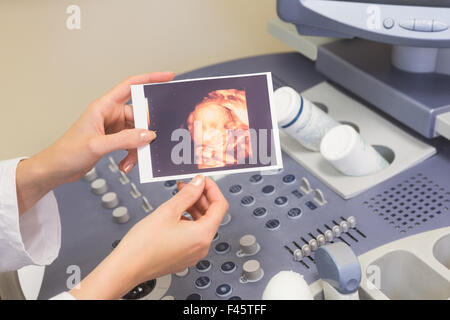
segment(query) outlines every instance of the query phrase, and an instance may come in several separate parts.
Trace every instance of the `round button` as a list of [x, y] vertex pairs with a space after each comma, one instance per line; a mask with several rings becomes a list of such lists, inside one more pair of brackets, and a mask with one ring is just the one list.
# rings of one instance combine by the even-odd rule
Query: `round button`
[[233, 194], [237, 194], [241, 192], [242, 190], [242, 189], [241, 185], [235, 184], [236, 185], [232, 185], [229, 189], [229, 192]]
[[204, 276], [200, 276], [202, 277], [197, 278], [194, 283], [196, 288], [201, 289], [205, 289], [209, 287], [211, 283], [211, 281], [208, 277]]
[[275, 219], [270, 219], [272, 220], [268, 220], [265, 225], [267, 229], [271, 230], [275, 230], [279, 228], [280, 224], [279, 220]]
[[91, 191], [95, 194], [100, 195], [106, 193], [108, 189], [105, 179], [100, 178], [95, 180], [91, 183]]
[[228, 243], [224, 242], [220, 242], [215, 246], [215, 250], [218, 254], [222, 254], [227, 253], [230, 249], [230, 245]]
[[176, 190], [175, 188], [172, 192], [172, 195], [176, 195], [178, 192], [177, 188]]
[[232, 219], [230, 214], [228, 213], [227, 212], [223, 219], [221, 223], [220, 222], [220, 226], [223, 226], [228, 224], [231, 220]]
[[164, 182], [164, 186], [167, 188], [171, 188], [175, 186], [177, 184], [176, 180], [169, 180]]
[[274, 203], [278, 206], [282, 206], [286, 205], [288, 201], [287, 197], [283, 196], [278, 196], [280, 197], [275, 198]]
[[238, 296], [233, 296], [228, 299], [229, 300], [242, 300], [242, 298]]
[[211, 262], [207, 260], [200, 260], [196, 265], [196, 267], [197, 271], [202, 272], [206, 272], [210, 270], [211, 268]]
[[96, 170], [96, 169], [94, 166], [92, 169], [85, 174], [84, 179], [86, 181], [90, 182], [94, 180], [98, 177]]
[[202, 299], [200, 294], [196, 293], [195, 293], [188, 295], [186, 299], [187, 300], [200, 300]]
[[272, 185], [267, 185], [262, 188], [262, 193], [266, 195], [271, 195], [275, 193], [275, 187]]
[[247, 260], [243, 265], [243, 272], [242, 276], [248, 281], [256, 281], [260, 280], [263, 276], [263, 271], [258, 260]]
[[296, 179], [295, 175], [291, 174], [287, 174], [289, 175], [285, 175], [282, 179], [282, 180], [285, 184], [289, 184], [294, 183]]
[[216, 294], [220, 297], [224, 297], [230, 294], [231, 294], [232, 290], [231, 286], [227, 284], [222, 284], [218, 286], [216, 290]]
[[395, 21], [391, 18], [386, 18], [385, 20], [384, 18], [383, 25], [386, 29], [390, 29], [394, 27], [395, 23]]
[[183, 270], [174, 274], [178, 277], [185, 277], [189, 272], [189, 268], [187, 268]]
[[117, 206], [119, 202], [117, 195], [115, 192], [108, 192], [102, 196], [102, 206], [109, 209], [113, 208]]
[[250, 206], [254, 204], [255, 200], [253, 196], [244, 196], [241, 200], [241, 204], [244, 206]]
[[265, 216], [266, 216], [267, 212], [267, 209], [263, 207], [260, 207], [256, 208], [253, 212], [253, 216], [257, 218], [261, 218]]
[[254, 184], [260, 183], [263, 179], [262, 175], [258, 174], [254, 174], [256, 175], [252, 175], [249, 179], [250, 182]]
[[229, 273], [233, 272], [236, 268], [236, 267], [235, 263], [231, 261], [227, 261], [222, 264], [220, 268], [221, 268], [221, 271], [225, 273]]
[[215, 241], [219, 238], [219, 234], [217, 231], [216, 234], [214, 236], [213, 241]]
[[291, 208], [288, 212], [287, 214], [289, 218], [299, 218], [302, 214], [302, 210], [299, 208]]
[[113, 210], [112, 214], [114, 222], [118, 223], [119, 224], [123, 224], [129, 221], [130, 217], [129, 213], [127, 208], [123, 206], [119, 207], [117, 207], [117, 208]]
[[259, 250], [259, 245], [256, 240], [256, 236], [249, 234], [241, 237], [239, 242], [240, 244], [240, 249], [243, 254], [247, 255], [251, 255], [256, 254]]

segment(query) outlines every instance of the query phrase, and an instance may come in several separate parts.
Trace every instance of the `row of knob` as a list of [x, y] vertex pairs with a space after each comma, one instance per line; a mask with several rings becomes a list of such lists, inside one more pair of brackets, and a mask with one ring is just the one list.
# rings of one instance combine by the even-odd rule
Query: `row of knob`
[[317, 250], [319, 247], [324, 245], [328, 242], [332, 242], [336, 238], [340, 237], [343, 233], [347, 233], [351, 229], [356, 229], [356, 220], [354, 216], [350, 216], [345, 220], [341, 221], [339, 225], [334, 225], [330, 231], [330, 229], [326, 230], [323, 234], [319, 234], [315, 239], [311, 239], [308, 243], [297, 249], [293, 252], [294, 260], [297, 261], [301, 261], [305, 257], [309, 256], [312, 252]]
[[[108, 209], [116, 208], [112, 212], [113, 221], [119, 224], [123, 224], [129, 221], [130, 215], [127, 207], [123, 206], [116, 207], [119, 205], [119, 200], [117, 194], [114, 192], [108, 192], [108, 186], [106, 180], [102, 178], [99, 178], [95, 166], [84, 176], [84, 180], [91, 182], [90, 188], [93, 193], [97, 195], [102, 195], [101, 202], [102, 202], [102, 206]], [[128, 178], [124, 173], [120, 171], [120, 181], [125, 184], [130, 182]], [[114, 161], [110, 159], [110, 170], [116, 171], [117, 166]], [[136, 187], [131, 189], [135, 193], [139, 193]], [[111, 168], [112, 164], [115, 164], [114, 168]]]

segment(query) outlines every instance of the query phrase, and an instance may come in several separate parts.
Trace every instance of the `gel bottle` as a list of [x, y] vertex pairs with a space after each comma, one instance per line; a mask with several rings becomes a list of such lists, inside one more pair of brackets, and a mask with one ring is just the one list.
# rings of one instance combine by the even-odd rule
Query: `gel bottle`
[[319, 151], [322, 138], [330, 129], [340, 124], [311, 102], [302, 97], [293, 89], [289, 87], [281, 87], [274, 92], [275, 102], [275, 106], [279, 127], [285, 132], [296, 140], [307, 149], [314, 151]]

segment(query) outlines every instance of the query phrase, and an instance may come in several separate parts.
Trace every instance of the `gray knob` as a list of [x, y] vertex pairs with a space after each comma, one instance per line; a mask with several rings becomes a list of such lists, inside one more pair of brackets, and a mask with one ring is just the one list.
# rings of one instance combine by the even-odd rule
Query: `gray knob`
[[85, 179], [83, 180], [90, 182], [94, 180], [98, 177], [96, 170], [96, 168], [94, 167], [89, 171], [87, 172], [83, 178]]
[[247, 255], [251, 255], [256, 254], [259, 250], [259, 245], [256, 240], [256, 236], [249, 234], [241, 237], [239, 242], [240, 244], [240, 248], [241, 252]]
[[115, 207], [119, 204], [119, 201], [116, 193], [114, 192], [108, 192], [102, 196], [102, 206], [106, 208], [111, 209]]
[[301, 261], [303, 258], [303, 254], [301, 249], [296, 249], [293, 254], [294, 256], [294, 260], [297, 261]]
[[347, 221], [351, 229], [352, 228], [356, 228], [356, 218], [353, 216], [351, 216], [347, 218]]
[[95, 194], [100, 195], [106, 193], [108, 189], [108, 187], [105, 179], [100, 178], [95, 180], [91, 183], [91, 191]]
[[324, 234], [326, 241], [329, 242], [333, 241], [334, 237], [333, 231], [329, 230], [326, 230]]
[[348, 232], [349, 228], [349, 224], [345, 221], [341, 221], [340, 224], [341, 229], [343, 233], [344, 233]]
[[125, 223], [129, 221], [130, 217], [127, 207], [122, 206], [113, 210], [112, 214], [113, 218], [113, 221], [119, 224], [121, 224]]
[[339, 237], [341, 234], [341, 228], [338, 226], [336, 225], [332, 227], [332, 230], [335, 237]]
[[317, 241], [319, 246], [322, 246], [326, 244], [326, 239], [324, 235], [323, 234], [319, 234], [316, 238]]
[[306, 244], [301, 247], [301, 248], [303, 255], [304, 257], [305, 255], [305, 257], [310, 255], [311, 253], [311, 247], [310, 249], [309, 245]]
[[243, 265], [243, 272], [242, 276], [248, 281], [256, 281], [260, 280], [263, 276], [263, 270], [258, 260], [247, 260]]
[[316, 239], [312, 239], [308, 242], [310, 249], [311, 247], [312, 252], [313, 251], [317, 250], [319, 246], [317, 241]]

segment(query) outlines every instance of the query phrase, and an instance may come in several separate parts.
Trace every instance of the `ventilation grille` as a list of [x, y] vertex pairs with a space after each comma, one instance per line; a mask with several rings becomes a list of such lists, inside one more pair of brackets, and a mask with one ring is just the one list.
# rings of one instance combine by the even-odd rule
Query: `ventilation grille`
[[373, 197], [363, 202], [363, 205], [369, 208], [373, 214], [377, 215], [401, 233], [405, 233], [413, 229], [417, 226], [423, 225], [438, 216], [446, 213], [450, 204], [450, 193], [432, 180], [421, 173], [411, 177], [396, 185], [394, 185]]
[[[346, 221], [346, 219], [341, 216], [340, 219], [336, 219], [324, 224], [313, 231], [301, 236], [287, 244], [283, 246], [290, 254], [293, 259], [295, 249], [301, 249], [302, 245], [308, 244], [311, 239], [316, 239], [316, 235], [323, 234], [327, 230], [331, 230], [333, 226], [338, 225], [340, 221]], [[339, 237], [333, 239], [332, 243], [341, 241], [350, 246], [350, 247], [355, 245], [367, 237], [357, 226], [356, 228], [350, 229], [346, 233], [342, 233]], [[314, 251], [310, 256], [304, 257], [299, 263], [305, 267], [306, 269], [310, 269], [311, 265], [315, 264], [314, 255]]]

